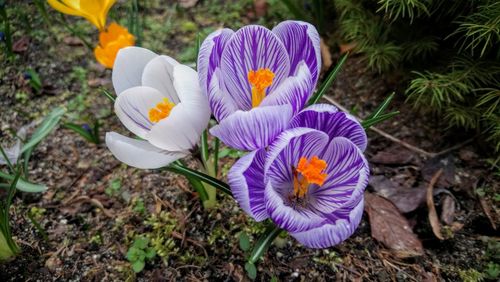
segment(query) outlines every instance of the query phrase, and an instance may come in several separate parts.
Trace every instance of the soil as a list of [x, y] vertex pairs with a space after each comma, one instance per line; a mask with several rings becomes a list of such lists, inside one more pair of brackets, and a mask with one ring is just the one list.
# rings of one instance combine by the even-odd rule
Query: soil
[[[34, 150], [29, 167], [29, 181], [46, 184], [50, 188], [43, 194], [17, 193], [11, 208], [10, 221], [16, 241], [22, 250], [13, 260], [0, 264], [0, 281], [199, 281], [249, 281], [244, 268], [247, 254], [239, 248], [239, 233], [246, 232], [254, 243], [264, 229], [264, 224], [252, 221], [230, 197], [220, 194], [216, 208], [205, 211], [184, 177], [162, 170], [141, 170], [129, 167], [116, 160], [102, 142], [96, 146], [70, 130], [60, 126]], [[390, 107], [401, 112], [397, 117], [375, 126], [390, 135], [428, 152], [440, 152], [472, 138], [470, 142], [432, 158], [408, 149], [376, 132], [368, 131], [369, 145], [366, 153], [373, 175], [405, 188], [420, 189], [428, 187], [430, 179], [440, 167], [444, 173], [433, 187], [438, 214], [451, 213], [450, 224], [438, 220], [445, 238], [440, 241], [433, 232], [426, 203], [417, 203], [416, 208], [404, 215], [423, 245], [423, 254], [401, 258], [391, 247], [391, 242], [380, 242], [372, 238], [372, 227], [366, 214], [354, 235], [337, 246], [322, 250], [306, 249], [288, 235], [273, 244], [258, 265], [258, 282], [276, 278], [280, 281], [474, 281], [474, 277], [484, 277], [488, 264], [498, 263], [498, 234], [493, 225], [499, 226], [498, 207], [500, 171], [488, 162], [490, 151], [472, 134], [448, 128], [438, 117], [413, 109], [405, 100], [403, 88], [404, 74], [383, 75], [369, 71], [361, 55], [351, 55], [327, 95], [360, 117], [365, 117], [393, 91], [398, 93]], [[13, 59], [1, 54], [0, 116], [2, 145], [12, 144], [12, 132], [44, 116], [56, 105], [69, 109], [63, 121], [91, 125], [96, 117], [101, 121], [101, 142], [106, 131], [127, 132], [113, 113], [113, 105], [102, 93], [102, 88], [112, 89], [109, 72], [96, 63], [91, 52], [56, 20], [60, 16], [48, 7], [50, 23], [46, 22], [31, 1], [7, 1], [7, 9], [13, 30], [13, 41], [27, 40], [27, 47], [17, 51]], [[251, 1], [236, 2], [203, 1], [190, 8], [180, 8], [170, 1], [151, 1], [144, 9], [143, 46], [178, 58], [186, 64], [194, 64], [196, 35], [198, 31], [208, 32], [220, 26], [236, 28], [248, 23], [260, 23], [271, 27], [280, 17], [275, 12], [262, 19], [255, 19]], [[137, 235], [161, 240], [155, 258], [147, 261], [144, 271], [135, 274], [125, 255]], [[65, 17], [92, 42], [96, 42], [96, 33], [86, 21]], [[24, 75], [29, 67], [41, 76], [44, 88], [38, 93], [31, 88]], [[220, 161], [221, 179], [235, 160], [230, 153]], [[127, 5], [120, 2], [111, 18], [126, 18]], [[456, 208], [452, 210], [444, 206], [444, 198], [451, 195]], [[376, 183], [371, 182], [367, 193], [381, 193]], [[339, 55], [334, 44], [329, 45], [335, 62]]]

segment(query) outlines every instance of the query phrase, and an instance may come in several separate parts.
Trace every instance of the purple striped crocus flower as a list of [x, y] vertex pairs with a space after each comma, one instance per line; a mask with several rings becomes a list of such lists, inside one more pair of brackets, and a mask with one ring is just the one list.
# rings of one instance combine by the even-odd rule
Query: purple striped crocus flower
[[348, 238], [355, 230], [359, 224], [363, 213], [363, 193], [368, 182], [369, 168], [363, 153], [367, 143], [366, 133], [360, 124], [350, 115], [338, 111], [333, 105], [317, 104], [302, 110], [292, 119], [290, 128], [281, 133], [267, 149], [260, 149], [249, 153], [237, 161], [228, 174], [228, 179], [234, 196], [244, 211], [259, 222], [269, 218], [278, 226], [286, 230], [302, 244], [312, 248], [326, 248], [337, 244]]
[[202, 90], [207, 95], [213, 113], [219, 124], [211, 129], [211, 134], [217, 137], [230, 147], [242, 150], [254, 150], [266, 147], [279, 134], [285, 129], [293, 115], [302, 109], [315, 87], [321, 67], [320, 40], [316, 29], [308, 23], [297, 21], [284, 21], [271, 30], [264, 27], [255, 25], [246, 26], [235, 32], [226, 28], [210, 34], [204, 41], [200, 49], [198, 60], [199, 78]]

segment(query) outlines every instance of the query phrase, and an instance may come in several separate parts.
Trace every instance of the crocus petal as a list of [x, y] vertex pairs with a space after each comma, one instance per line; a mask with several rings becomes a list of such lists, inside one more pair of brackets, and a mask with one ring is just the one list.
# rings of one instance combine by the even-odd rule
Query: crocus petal
[[148, 62], [158, 56], [158, 55], [147, 49], [138, 47], [128, 47], [119, 50], [114, 63], [112, 75], [112, 80], [116, 95], [120, 95], [125, 90], [129, 88], [142, 85], [142, 74], [144, 69]]
[[139, 140], [127, 137], [114, 132], [108, 132], [106, 135], [106, 144], [115, 157], [122, 162], [126, 163], [127, 165], [143, 169], [151, 169], [163, 167], [176, 160], [189, 155], [185, 152], [170, 152], [162, 150], [152, 145], [148, 142], [143, 140]]
[[283, 187], [285, 190], [279, 192], [285, 199], [289, 192], [293, 190], [293, 177], [292, 166], [297, 167], [299, 161], [301, 157], [311, 158], [313, 156], [320, 156], [329, 142], [327, 135], [323, 132], [307, 128], [294, 128], [285, 131], [277, 137], [269, 147], [264, 168], [267, 182], [268, 179], [277, 188]]
[[148, 86], [154, 88], [158, 90], [173, 103], [178, 104], [180, 100], [174, 88], [173, 81], [173, 72], [174, 66], [179, 64], [176, 60], [172, 58], [167, 56], [162, 55], [156, 57], [147, 63], [147, 64], [144, 68], [142, 75], [142, 86]]
[[161, 102], [164, 97], [159, 91], [153, 88], [144, 86], [140, 86], [136, 87], [130, 88], [121, 93], [117, 98], [114, 105], [115, 112], [122, 123], [132, 132], [141, 138], [146, 139], [147, 134], [153, 125], [153, 124], [149, 119], [149, 110]]
[[222, 121], [211, 129], [210, 133], [218, 138], [227, 145], [233, 148], [250, 151], [266, 147], [273, 141], [275, 137], [283, 131], [287, 126], [292, 116], [292, 108], [288, 105], [282, 105], [278, 106], [258, 107], [248, 111], [241, 111], [239, 110]]
[[243, 210], [249, 215], [257, 221], [261, 221], [267, 219], [268, 215], [265, 208], [264, 195], [265, 186], [264, 181], [264, 171], [265, 149], [261, 149], [249, 153], [238, 160], [231, 168], [228, 174], [228, 182], [231, 188], [232, 193], [235, 199]]
[[184, 104], [189, 111], [192, 124], [200, 134], [204, 130], [206, 129], [211, 115], [207, 97], [203, 95], [198, 82], [198, 76], [197, 72], [188, 66], [179, 64], [175, 66], [173, 71], [174, 83], [174, 87], [182, 104]]
[[272, 85], [267, 89], [266, 93], [270, 93], [281, 83], [284, 78], [288, 77], [290, 65], [288, 54], [282, 42], [269, 30], [261, 26], [251, 25], [242, 28], [233, 34], [227, 43], [222, 54], [221, 70], [224, 77], [224, 83], [228, 92], [241, 110], [248, 110], [252, 108], [251, 95], [251, 86], [248, 81], [248, 73], [252, 70], [257, 70], [261, 68], [269, 68], [275, 75]]
[[146, 138], [153, 145], [168, 151], [179, 151], [188, 150], [194, 147], [201, 136], [202, 130], [198, 130], [201, 126], [197, 124], [198, 120], [195, 116], [197, 112], [198, 108], [193, 108], [181, 102], [172, 109], [169, 116], [161, 120], [152, 127]]
[[363, 151], [366, 149], [367, 143], [367, 139], [366, 132], [358, 121], [352, 116], [343, 112], [338, 112], [337, 108], [331, 105], [325, 104], [315, 104], [305, 109], [295, 116], [290, 123], [290, 127], [306, 127], [320, 130], [328, 134], [331, 139], [342, 136], [349, 139]]
[[327, 223], [319, 227], [308, 230], [307, 231], [291, 233], [292, 236], [305, 246], [311, 248], [327, 248], [336, 245], [340, 243], [352, 235], [360, 223], [362, 217], [364, 204], [363, 198], [360, 198], [360, 200], [356, 206], [345, 212], [349, 215], [346, 219], [340, 219], [330, 223]]
[[212, 76], [216, 68], [220, 67], [222, 53], [228, 40], [229, 40], [234, 33], [231, 29], [224, 28], [213, 32], [204, 40], [200, 48], [198, 58], [197, 64], [197, 68], [199, 73], [199, 79], [202, 90], [205, 94], [208, 94], [208, 90]]
[[324, 172], [328, 175], [323, 185], [314, 189], [309, 189], [308, 193], [311, 203], [312, 208], [326, 214], [329, 214], [340, 208], [345, 204], [363, 195], [363, 193], [368, 183], [369, 171], [368, 164], [360, 149], [348, 139], [344, 137], [336, 137], [331, 141], [323, 155], [323, 159], [329, 164]]
[[277, 226], [290, 232], [300, 232], [319, 227], [325, 224], [326, 219], [308, 209], [298, 208], [289, 205], [280, 193], [276, 191], [280, 188], [273, 187], [270, 180], [267, 184], [265, 191], [265, 195], [266, 209], [270, 217]]
[[271, 93], [263, 100], [260, 106], [277, 105], [287, 104], [292, 105], [294, 113], [296, 113], [302, 109], [306, 103], [310, 96], [313, 90], [311, 82], [312, 80], [311, 74], [308, 67], [303, 63], [299, 68], [296, 76], [292, 76], [287, 78]]
[[311, 71], [313, 84], [314, 86], [318, 79], [320, 73], [321, 67], [320, 36], [314, 26], [308, 23], [299, 21], [284, 21], [279, 24], [272, 30], [283, 43], [290, 57], [290, 75], [294, 75], [299, 67], [301, 61], [305, 61]]
[[226, 93], [222, 88], [219, 79], [220, 72], [218, 68], [214, 73], [212, 77], [208, 91], [208, 96], [210, 107], [217, 121], [219, 122], [226, 118], [230, 115], [237, 111], [237, 107], [231, 96]]

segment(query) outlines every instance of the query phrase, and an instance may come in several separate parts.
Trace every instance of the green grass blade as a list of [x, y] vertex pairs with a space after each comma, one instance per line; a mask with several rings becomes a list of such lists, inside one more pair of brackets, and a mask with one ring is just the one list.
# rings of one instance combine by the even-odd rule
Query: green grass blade
[[308, 105], [312, 105], [318, 102], [321, 98], [331, 86], [335, 80], [336, 77], [341, 68], [347, 59], [349, 53], [347, 53], [342, 56], [337, 64], [334, 68], [328, 75], [326, 79], [319, 88], [317, 92], [309, 99], [308, 104]]
[[387, 114], [382, 114], [367, 120], [364, 120], [362, 123], [363, 128], [366, 129], [370, 128], [370, 127], [380, 123], [397, 115], [401, 112], [397, 111], [393, 111], [395, 112], [385, 113]]
[[248, 260], [249, 263], [253, 264], [259, 260], [274, 240], [281, 232], [282, 230], [278, 227], [273, 224], [271, 224], [266, 230], [262, 236], [259, 239], [255, 245], [250, 256]]
[[[22, 178], [20, 178], [17, 182], [16, 184], [16, 188], [21, 191], [30, 193], [34, 193], [43, 192], [47, 190], [47, 188], [45, 185], [35, 184], [27, 181]], [[7, 174], [5, 173], [0, 171], [0, 178], [3, 178], [9, 181], [11, 181], [16, 178], [15, 177], [14, 175]]]
[[228, 195], [232, 196], [232, 194], [229, 185], [215, 178], [195, 170], [193, 170], [177, 163], [173, 163], [165, 169], [183, 175], [187, 177], [193, 177], [201, 181], [210, 185]]
[[65, 109], [58, 107], [51, 112], [43, 121], [41, 124], [35, 131], [28, 142], [23, 146], [21, 150], [21, 154], [31, 149], [36, 147], [36, 145], [48, 135], [56, 126], [62, 117], [65, 112]]
[[386, 98], [377, 108], [374, 112], [364, 119], [366, 120], [373, 119], [371, 118], [377, 117], [383, 113], [387, 108], [393, 99], [395, 95], [395, 92], [394, 92]]
[[66, 123], [62, 125], [64, 126], [62, 127], [69, 129], [73, 131], [81, 136], [89, 142], [94, 143], [96, 143], [93, 134], [92, 134], [83, 128], [82, 127], [82, 126], [72, 123]]

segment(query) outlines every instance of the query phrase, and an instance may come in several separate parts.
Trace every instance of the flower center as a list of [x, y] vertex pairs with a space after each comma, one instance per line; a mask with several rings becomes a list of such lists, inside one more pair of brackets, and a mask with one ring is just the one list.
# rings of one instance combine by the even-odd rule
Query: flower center
[[157, 104], [156, 105], [156, 106], [150, 109], [148, 113], [149, 119], [151, 122], [156, 123], [165, 118], [168, 117], [171, 111], [175, 105], [174, 103], [170, 102], [168, 98], [163, 98], [161, 102]]
[[261, 68], [256, 71], [252, 70], [249, 71], [247, 76], [249, 82], [252, 86], [252, 108], [257, 107], [262, 101], [265, 97], [265, 91], [272, 83], [275, 75], [270, 69], [266, 68]]
[[317, 156], [313, 156], [309, 162], [306, 157], [301, 157], [298, 164], [296, 169], [293, 170], [294, 176], [294, 181], [293, 185], [294, 189], [293, 193], [295, 197], [299, 198], [303, 198], [306, 194], [311, 183], [312, 184], [316, 184], [322, 186], [326, 179], [327, 173], [322, 172], [327, 168], [327, 162], [323, 160], [318, 158]]

